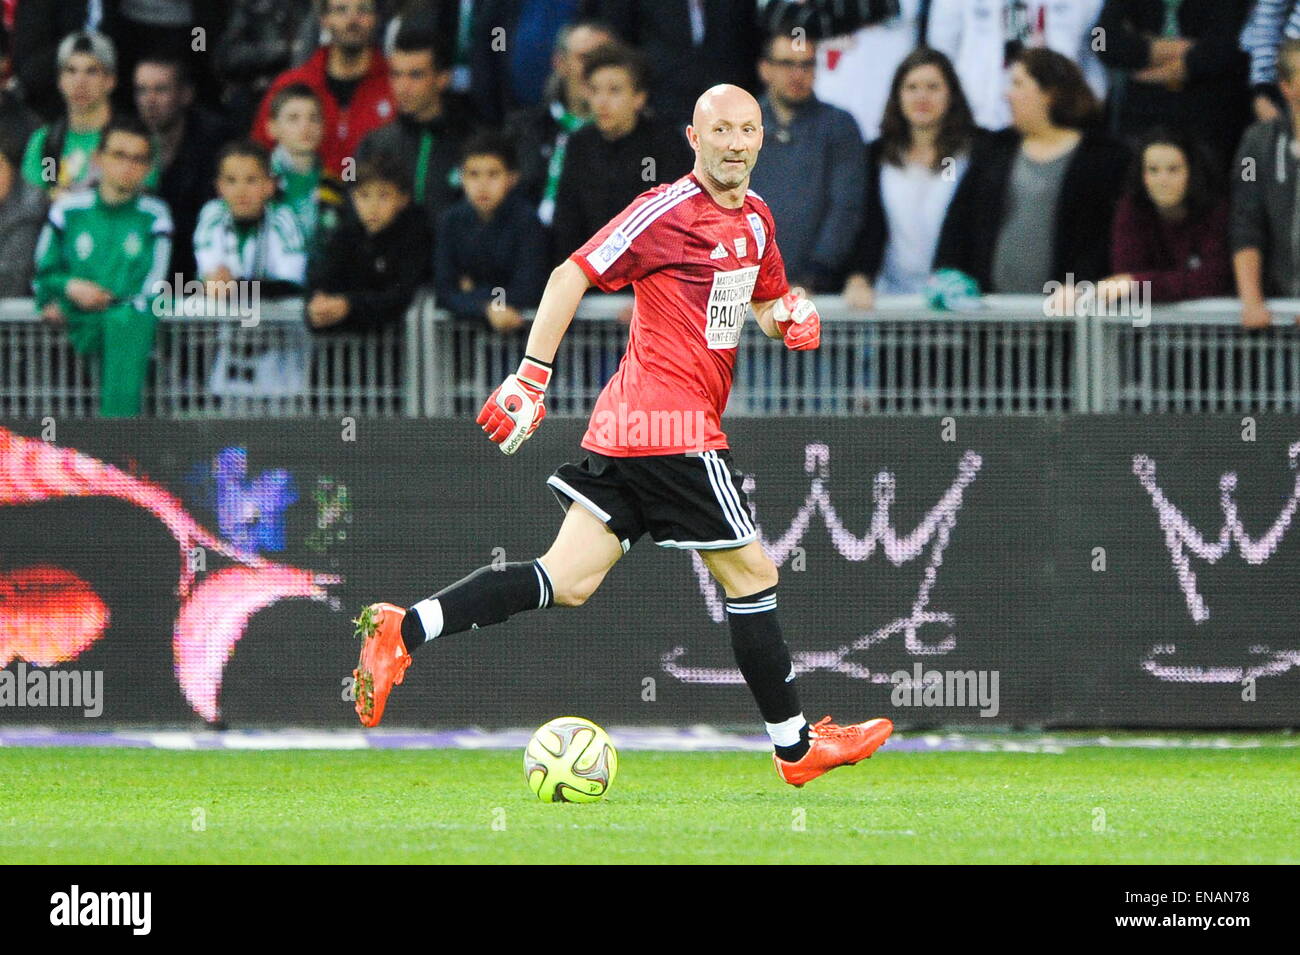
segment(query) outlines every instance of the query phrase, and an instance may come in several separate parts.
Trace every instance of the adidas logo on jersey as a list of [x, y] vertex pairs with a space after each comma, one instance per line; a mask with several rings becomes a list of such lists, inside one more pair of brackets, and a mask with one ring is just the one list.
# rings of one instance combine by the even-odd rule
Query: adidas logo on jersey
[[710, 259], [716, 259], [725, 258], [729, 253], [721, 241], [716, 247], [710, 255]]

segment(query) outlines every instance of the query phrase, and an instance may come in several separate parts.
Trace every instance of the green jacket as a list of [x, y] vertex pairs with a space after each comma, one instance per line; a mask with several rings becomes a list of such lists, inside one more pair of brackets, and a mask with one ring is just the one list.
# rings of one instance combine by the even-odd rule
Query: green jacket
[[157, 283], [168, 278], [172, 224], [167, 204], [155, 197], [143, 194], [117, 205], [108, 205], [96, 190], [66, 195], [53, 203], [37, 244], [35, 287], [37, 309], [58, 300], [69, 317], [79, 311], [66, 299], [65, 290], [70, 279], [90, 280], [111, 292], [119, 303], [129, 303], [136, 311], [148, 311], [158, 292]]

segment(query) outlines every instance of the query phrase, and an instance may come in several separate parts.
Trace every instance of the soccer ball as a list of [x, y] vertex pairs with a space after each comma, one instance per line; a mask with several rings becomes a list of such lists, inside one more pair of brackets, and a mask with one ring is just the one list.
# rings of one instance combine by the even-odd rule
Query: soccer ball
[[608, 734], [594, 723], [580, 717], [560, 717], [547, 722], [535, 732], [527, 745], [524, 756], [525, 775], [530, 789], [542, 802], [595, 802], [607, 792], [614, 779], [617, 768], [617, 754]]

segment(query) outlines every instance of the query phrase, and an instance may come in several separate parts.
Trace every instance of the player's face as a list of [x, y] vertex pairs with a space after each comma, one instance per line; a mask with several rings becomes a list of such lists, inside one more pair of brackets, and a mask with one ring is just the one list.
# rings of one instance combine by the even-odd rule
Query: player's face
[[645, 105], [647, 96], [645, 92], [636, 90], [630, 73], [621, 67], [610, 66], [595, 70], [588, 81], [588, 96], [594, 122], [600, 131], [607, 137], [614, 138], [630, 132], [635, 126], [638, 116]]
[[914, 128], [931, 129], [941, 123], [949, 107], [950, 91], [941, 71], [936, 65], [928, 64], [911, 69], [904, 78], [899, 89], [899, 102], [901, 111], [908, 124]]
[[124, 193], [135, 193], [140, 189], [151, 167], [152, 159], [149, 140], [137, 135], [120, 131], [112, 134], [102, 145], [98, 156], [98, 160], [104, 183], [114, 190]]
[[303, 97], [287, 100], [270, 123], [271, 136], [276, 142], [292, 152], [315, 152], [323, 140], [323, 122], [319, 105], [315, 100]]
[[1190, 172], [1187, 160], [1181, 149], [1171, 144], [1153, 144], [1146, 149], [1143, 155], [1143, 183], [1151, 200], [1158, 209], [1171, 210], [1181, 206], [1186, 197]]
[[762, 143], [761, 117], [755, 105], [718, 111], [695, 131], [698, 138], [698, 155], [702, 169], [716, 183], [726, 189], [737, 188], [746, 182], [755, 163]]
[[229, 156], [223, 162], [219, 171], [217, 185], [218, 194], [227, 203], [235, 219], [248, 220], [260, 218], [275, 189], [275, 182], [258, 160], [247, 156]]

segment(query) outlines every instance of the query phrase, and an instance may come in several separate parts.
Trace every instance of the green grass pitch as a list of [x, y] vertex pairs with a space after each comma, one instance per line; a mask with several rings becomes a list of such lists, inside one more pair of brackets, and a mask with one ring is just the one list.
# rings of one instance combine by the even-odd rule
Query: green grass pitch
[[837, 770], [799, 791], [779, 783], [766, 756], [754, 753], [623, 752], [611, 795], [592, 806], [538, 803], [524, 785], [521, 753], [506, 751], [167, 751], [120, 749], [0, 748], [0, 863], [483, 863], [619, 862], [794, 863], [1300, 863], [1300, 830], [1294, 794], [1300, 790], [1300, 764], [1295, 747], [1265, 744], [1249, 749], [1116, 749], [1080, 746], [1058, 754], [1014, 752], [889, 752], [887, 747], [863, 765]]

